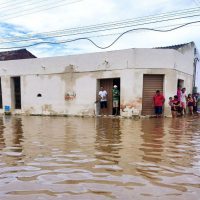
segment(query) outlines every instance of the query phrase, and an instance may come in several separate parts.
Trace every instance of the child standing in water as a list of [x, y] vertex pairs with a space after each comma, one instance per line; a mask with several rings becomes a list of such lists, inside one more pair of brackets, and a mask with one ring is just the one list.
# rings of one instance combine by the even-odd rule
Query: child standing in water
[[169, 102], [168, 103], [171, 108], [171, 111], [172, 117], [176, 117], [174, 115], [174, 109], [173, 98], [171, 97], [169, 97]]
[[193, 115], [193, 112], [194, 100], [191, 94], [188, 94], [187, 103], [187, 104], [189, 111], [190, 114]]
[[170, 99], [169, 103], [171, 107], [171, 111], [172, 115], [173, 118], [177, 117], [178, 113], [180, 110], [180, 101], [178, 100], [178, 96], [176, 95], [175, 95], [173, 100], [171, 96]]

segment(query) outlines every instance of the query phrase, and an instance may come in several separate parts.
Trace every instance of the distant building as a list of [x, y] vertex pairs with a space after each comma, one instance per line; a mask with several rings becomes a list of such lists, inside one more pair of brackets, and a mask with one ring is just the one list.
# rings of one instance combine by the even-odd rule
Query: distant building
[[12, 60], [25, 59], [32, 58], [36, 58], [36, 56], [35, 56], [25, 49], [22, 49], [18, 50], [10, 51], [0, 52], [0, 61]]
[[0, 110], [2, 114], [7, 110], [14, 114], [43, 115], [95, 115], [99, 114], [99, 104], [96, 102], [100, 85], [104, 86], [108, 93], [108, 115], [113, 115], [112, 100], [112, 89], [113, 85], [117, 85], [120, 90], [120, 115], [129, 117], [133, 115], [153, 115], [152, 98], [156, 90], [162, 91], [166, 97], [165, 110], [165, 114], [169, 116], [170, 110], [167, 101], [169, 97], [175, 95], [177, 90], [177, 86], [180, 85], [187, 88], [187, 93], [191, 93], [199, 77], [196, 76], [199, 72], [198, 61], [195, 44], [192, 42], [190, 43], [168, 47], [152, 48], [140, 48], [94, 53], [46, 58], [35, 58], [0, 61], [0, 68], [1, 86], [0, 97], [1, 101]]

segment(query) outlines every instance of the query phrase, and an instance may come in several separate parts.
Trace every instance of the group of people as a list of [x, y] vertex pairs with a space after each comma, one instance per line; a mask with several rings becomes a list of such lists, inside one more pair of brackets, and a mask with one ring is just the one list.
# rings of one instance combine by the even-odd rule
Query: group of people
[[[103, 86], [101, 86], [100, 89], [98, 96], [99, 96], [100, 108], [100, 112], [101, 110], [100, 114], [103, 115], [107, 115], [107, 98], [108, 94], [106, 90], [105, 90]], [[117, 85], [114, 85], [112, 91], [112, 101], [113, 103], [114, 115], [118, 115], [119, 109], [119, 105], [120, 93]]]
[[[177, 94], [173, 97], [169, 97], [169, 101], [168, 103], [171, 108], [171, 111], [172, 117], [183, 116], [187, 115], [187, 111], [191, 116], [195, 113], [199, 114], [200, 116], [200, 97], [199, 93], [190, 94], [186, 95], [186, 88], [184, 88], [178, 87], [177, 92]], [[153, 97], [153, 104], [155, 111], [156, 117], [161, 117], [163, 112], [163, 107], [165, 100], [165, 98], [163, 94], [158, 90], [157, 90], [155, 95]], [[98, 94], [99, 99], [98, 102], [100, 102], [100, 114], [103, 115], [107, 115], [107, 106], [108, 108], [107, 101], [108, 94], [107, 92], [102, 85]], [[120, 93], [117, 85], [114, 85], [112, 91], [112, 98], [114, 113], [114, 115], [118, 115], [119, 109], [119, 105]]]
[[[187, 96], [186, 92], [186, 88], [184, 88], [178, 87], [177, 94], [173, 97], [169, 97], [169, 106], [171, 107], [171, 111], [172, 117], [183, 116], [185, 116], [187, 113], [191, 115], [196, 114], [200, 115], [200, 97], [199, 93], [189, 94]], [[163, 106], [165, 101], [165, 97], [162, 95], [158, 89], [153, 97], [153, 104], [155, 111], [156, 117], [158, 117], [162, 116], [163, 110]]]
[[189, 94], [187, 96], [186, 92], [186, 88], [184, 88], [178, 87], [177, 94], [172, 98], [171, 96], [169, 99], [169, 104], [171, 108], [172, 117], [175, 117], [179, 115], [181, 116], [186, 115], [188, 109], [188, 114], [192, 115], [196, 113], [199, 114], [200, 114], [200, 98], [199, 93]]

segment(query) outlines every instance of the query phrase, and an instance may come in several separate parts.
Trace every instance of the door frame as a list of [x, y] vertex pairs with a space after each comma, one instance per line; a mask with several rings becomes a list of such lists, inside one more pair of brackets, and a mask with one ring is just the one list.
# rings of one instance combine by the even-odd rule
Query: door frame
[[[114, 114], [112, 98], [112, 89], [114, 85], [117, 85], [120, 92], [120, 88], [121, 82], [120, 77], [115, 77], [113, 78], [105, 78], [97, 79], [97, 84], [96, 97], [97, 101], [95, 102], [98, 102], [98, 98], [98, 94], [100, 90], [100, 88], [102, 85], [107, 92], [108, 94], [108, 100], [107, 104], [108, 108], [108, 112], [107, 115], [112, 115]], [[96, 114], [99, 115], [100, 113], [100, 104], [98, 103], [96, 105]], [[118, 115], [120, 115], [120, 100], [119, 103], [119, 111]]]

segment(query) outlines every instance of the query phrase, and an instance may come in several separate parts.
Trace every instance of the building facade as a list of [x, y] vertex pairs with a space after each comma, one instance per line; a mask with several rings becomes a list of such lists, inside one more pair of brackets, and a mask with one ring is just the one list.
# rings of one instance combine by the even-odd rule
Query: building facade
[[186, 87], [187, 93], [191, 93], [194, 85], [194, 72], [197, 80], [196, 73], [198, 72], [194, 60], [195, 45], [193, 42], [185, 44], [171, 47], [148, 49], [130, 49], [77, 55], [43, 58], [33, 58], [25, 59], [0, 61], [0, 69], [1, 87], [0, 96], [1, 100], [0, 111], [2, 113], [8, 111], [14, 114], [41, 115], [89, 115], [93, 116], [99, 114], [99, 103], [96, 102], [100, 86], [104, 86], [108, 93], [108, 104], [107, 115], [113, 115], [112, 100], [112, 86], [117, 84], [120, 91], [120, 115], [128, 117], [135, 115], [153, 115], [152, 98], [156, 90], [161, 90], [166, 98], [165, 107], [165, 114], [169, 116], [170, 110], [168, 103], [168, 98], [175, 95], [177, 90], [178, 85]]

